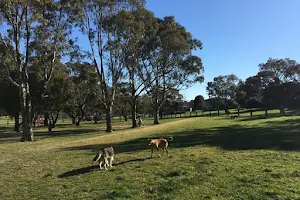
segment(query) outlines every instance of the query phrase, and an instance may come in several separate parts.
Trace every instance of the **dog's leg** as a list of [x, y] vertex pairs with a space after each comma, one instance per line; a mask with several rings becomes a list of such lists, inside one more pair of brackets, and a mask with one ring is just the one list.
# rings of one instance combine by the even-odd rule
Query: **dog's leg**
[[104, 162], [100, 161], [99, 164], [100, 169], [102, 170], [103, 168], [102, 167], [102, 163]]
[[108, 161], [108, 160], [109, 159], [105, 158], [105, 162], [104, 167], [107, 171], [108, 170], [107, 167], [108, 164], [109, 166]]
[[110, 160], [110, 167], [112, 167], [112, 163], [114, 159], [114, 157], [111, 157]]
[[153, 155], [153, 148], [151, 148], [151, 159]]
[[167, 156], [169, 156], [167, 147], [166, 145], [165, 149], [167, 153]]
[[165, 146], [165, 149], [167, 153], [167, 156], [169, 156], [168, 151], [168, 141]]
[[159, 148], [157, 148], [157, 153], [160, 158], [161, 156], [159, 153]]

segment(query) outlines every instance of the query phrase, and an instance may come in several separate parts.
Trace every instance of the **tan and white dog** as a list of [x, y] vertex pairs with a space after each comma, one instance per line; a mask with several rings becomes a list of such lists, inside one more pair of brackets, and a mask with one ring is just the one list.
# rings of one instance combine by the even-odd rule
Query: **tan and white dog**
[[173, 139], [173, 137], [169, 137], [169, 140], [163, 138], [155, 139], [147, 139], [149, 140], [149, 144], [148, 145], [151, 149], [151, 159], [153, 154], [153, 150], [155, 147], [157, 151], [157, 155], [158, 154], [160, 158], [162, 156], [159, 153], [159, 148], [162, 148], [163, 152], [163, 155], [165, 150], [167, 153], [167, 157], [168, 155], [168, 149], [169, 141], [172, 141]]

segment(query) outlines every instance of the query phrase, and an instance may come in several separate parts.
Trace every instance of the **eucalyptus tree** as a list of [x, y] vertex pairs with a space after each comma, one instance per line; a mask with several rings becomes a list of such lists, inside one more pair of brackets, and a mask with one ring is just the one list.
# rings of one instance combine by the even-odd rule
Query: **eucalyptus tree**
[[82, 33], [87, 36], [90, 46], [89, 54], [97, 72], [99, 79], [99, 85], [101, 90], [101, 94], [99, 100], [104, 104], [106, 115], [106, 132], [112, 132], [112, 117], [113, 107], [117, 85], [119, 84], [124, 77], [124, 55], [122, 51], [122, 40], [120, 26], [116, 26], [114, 22], [114, 16], [118, 15], [119, 12], [124, 11], [131, 11], [135, 10], [139, 7], [144, 5], [144, 1], [140, 0], [134, 0], [130, 1], [124, 0], [83, 0], [79, 1], [75, 1], [75, 11], [74, 15], [78, 16], [77, 21], [77, 25], [79, 26]]
[[230, 102], [235, 99], [237, 86], [240, 81], [236, 75], [230, 74], [232, 75], [227, 75], [215, 77], [212, 82], [208, 82], [207, 85], [207, 91], [210, 98], [220, 98], [225, 108], [226, 113], [228, 113], [228, 107]]
[[[11, 61], [9, 62], [7, 59], [9, 53], [4, 45], [0, 45], [0, 108], [2, 108], [9, 115], [13, 117], [14, 117], [15, 123], [15, 131], [19, 132], [19, 125], [20, 127], [19, 121], [20, 105], [20, 101], [19, 90], [13, 85], [11, 83], [7, 76], [8, 72], [11, 78], [12, 77], [16, 76], [16, 72], [13, 67]], [[8, 68], [5, 68], [4, 65], [8, 66]]]
[[52, 78], [49, 82], [45, 91], [44, 92], [43, 105], [42, 103], [43, 110], [48, 116], [48, 132], [52, 134], [52, 129], [55, 128], [59, 115], [68, 104], [73, 95], [72, 91], [74, 85], [68, 73], [67, 68], [64, 64], [60, 63], [56, 63], [58, 64], [55, 66], [55, 70], [53, 73]]
[[[141, 71], [143, 55], [145, 49], [143, 47], [144, 42], [145, 38], [149, 35], [154, 35], [157, 31], [158, 27], [157, 18], [154, 17], [153, 13], [142, 7], [138, 7], [138, 9], [132, 11], [128, 11], [122, 10], [116, 15], [111, 18], [111, 22], [114, 26], [118, 27], [120, 38], [116, 45], [120, 45], [120, 49], [122, 53], [123, 64], [125, 68], [125, 79], [128, 91], [127, 98], [129, 102], [131, 110], [132, 126], [133, 128], [137, 127], [137, 122], [136, 118], [137, 114], [137, 101], [140, 96], [149, 86], [142, 81], [139, 76], [139, 72]], [[122, 94], [124, 96], [124, 88], [121, 88]]]
[[205, 100], [203, 96], [201, 95], [197, 95], [194, 100], [193, 102], [193, 106], [194, 110], [203, 110], [205, 106]]
[[[59, 1], [53, 0], [46, 1], [36, 0], [27, 1], [19, 0], [4, 0], [0, 2], [0, 25], [1, 29], [0, 34], [0, 41], [1, 45], [4, 45], [9, 53], [7, 60], [12, 60], [12, 65], [16, 72], [16, 76], [12, 77], [9, 70], [9, 65], [8, 61], [3, 62], [2, 67], [6, 69], [6, 74], [8, 79], [14, 86], [18, 88], [20, 96], [22, 119], [22, 127], [23, 129], [21, 141], [35, 141], [32, 128], [33, 120], [32, 101], [30, 91], [29, 79], [30, 67], [34, 65], [43, 66], [47, 65], [51, 67], [43, 68], [45, 71], [45, 87], [51, 78], [54, 63], [60, 52], [66, 37], [69, 33], [67, 23], [70, 19], [67, 13], [71, 4], [63, 0]], [[36, 60], [39, 56], [41, 52], [44, 52], [40, 58]]]
[[144, 37], [145, 41], [142, 48], [141, 62], [144, 64], [140, 72], [140, 76], [144, 83], [149, 86], [147, 90], [148, 94], [152, 97], [154, 120], [154, 124], [159, 124], [159, 111], [164, 103], [172, 94], [174, 90], [178, 90], [186, 88], [196, 82], [203, 82], [203, 68], [201, 59], [193, 54], [193, 51], [202, 49], [202, 44], [200, 40], [196, 39], [181, 25], [175, 21], [174, 17], [166, 17], [162, 19], [157, 19], [158, 27], [157, 31], [153, 34], [149, 34]]
[[270, 77], [270, 81], [271, 81], [275, 82], [277, 79], [277, 82], [284, 83], [295, 81], [299, 81], [300, 79], [300, 64], [296, 62], [296, 61], [289, 58], [281, 59], [277, 59], [269, 58], [267, 62], [259, 64], [260, 75], [264, 75]]
[[128, 115], [130, 115], [131, 109], [131, 100], [130, 100], [131, 95], [130, 88], [129, 84], [125, 83], [121, 83], [118, 87], [116, 93], [115, 103], [116, 109], [119, 113], [122, 117], [123, 116], [125, 121], [128, 121]]
[[65, 107], [65, 111], [72, 119], [75, 124], [79, 126], [85, 115], [89, 111], [97, 107], [97, 103], [99, 96], [98, 78], [93, 65], [89, 63], [67, 63], [70, 73], [70, 77], [72, 84], [71, 95]]
[[0, 77], [0, 108], [1, 108], [9, 115], [14, 118], [15, 124], [14, 130], [18, 132], [19, 132], [19, 121], [20, 105], [20, 101], [18, 89], [11, 84], [7, 80]]

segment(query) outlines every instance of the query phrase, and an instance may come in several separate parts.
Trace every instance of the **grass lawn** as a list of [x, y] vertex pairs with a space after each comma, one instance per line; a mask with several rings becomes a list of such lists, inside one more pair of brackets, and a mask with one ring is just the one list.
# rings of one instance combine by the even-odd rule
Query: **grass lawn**
[[[16, 142], [20, 135], [11, 132], [4, 122], [0, 128], [0, 199], [167, 199], [300, 199], [300, 117], [257, 118], [243, 117], [234, 120], [227, 117], [194, 117], [194, 118], [162, 120], [162, 124], [153, 126], [150, 121], [143, 127], [132, 130], [128, 128], [131, 122], [115, 122], [116, 131], [108, 134], [103, 131], [104, 124], [83, 123], [81, 127], [59, 125], [52, 136], [45, 133], [46, 129], [40, 127], [36, 131], [37, 142], [25, 143]], [[147, 146], [147, 137], [166, 137], [173, 136], [174, 140], [170, 143], [170, 157], [157, 158], [156, 153], [154, 158], [150, 159], [150, 151]], [[113, 146], [117, 154], [113, 168], [106, 171], [94, 166], [91, 161], [99, 149], [110, 145]]]

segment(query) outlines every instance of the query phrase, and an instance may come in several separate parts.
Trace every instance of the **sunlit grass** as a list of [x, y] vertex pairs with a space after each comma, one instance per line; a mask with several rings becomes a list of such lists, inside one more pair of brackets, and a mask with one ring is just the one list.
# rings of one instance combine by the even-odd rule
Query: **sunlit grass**
[[[7, 134], [2, 138], [0, 146], [0, 170], [1, 176], [0, 199], [300, 199], [300, 144], [299, 127], [300, 117], [280, 117], [267, 119], [244, 117], [233, 119], [222, 117], [207, 117], [163, 120], [161, 125], [152, 126], [150, 118], [146, 126], [141, 128], [120, 130], [108, 134], [101, 130], [106, 124], [83, 123], [81, 127], [75, 127], [67, 125], [58, 126], [54, 136], [47, 135], [44, 128], [37, 129], [42, 133], [37, 134], [38, 141], [33, 143], [22, 143], [11, 140]], [[170, 142], [170, 157], [157, 158], [149, 159], [150, 151], [147, 146], [147, 138], [174, 136], [174, 141]], [[93, 166], [91, 161], [98, 149], [112, 144], [116, 152], [115, 165], [112, 169], [105, 171]], [[115, 126], [130, 125], [130, 121], [116, 123]]]

